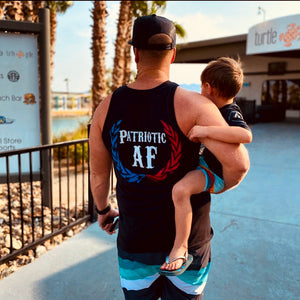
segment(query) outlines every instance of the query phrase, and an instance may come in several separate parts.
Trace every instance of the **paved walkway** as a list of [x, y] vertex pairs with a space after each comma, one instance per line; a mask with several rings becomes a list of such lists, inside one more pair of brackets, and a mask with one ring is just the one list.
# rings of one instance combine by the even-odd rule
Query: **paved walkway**
[[[300, 300], [300, 194], [297, 190], [300, 182], [300, 123], [285, 123], [274, 123], [256, 124], [252, 126], [254, 137], [253, 142], [248, 146], [251, 162], [251, 168], [245, 179], [237, 189], [213, 197], [211, 217], [215, 235], [212, 241], [212, 267], [205, 293], [204, 300], [242, 300], [246, 299], [273, 300]], [[0, 300], [7, 300], [97, 300], [116, 300], [123, 299], [118, 276], [116, 255], [115, 236], [108, 236], [98, 228], [96, 223], [87, 229], [48, 252], [36, 260], [0, 282]]]

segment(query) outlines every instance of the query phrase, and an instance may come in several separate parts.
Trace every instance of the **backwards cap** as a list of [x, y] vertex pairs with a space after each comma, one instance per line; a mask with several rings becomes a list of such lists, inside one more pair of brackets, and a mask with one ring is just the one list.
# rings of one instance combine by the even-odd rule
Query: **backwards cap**
[[[176, 44], [176, 29], [174, 25], [171, 21], [166, 18], [158, 16], [154, 14], [153, 15], [143, 16], [136, 19], [134, 23], [133, 30], [133, 35], [132, 40], [128, 43], [139, 49], [156, 50], [170, 50], [174, 48]], [[154, 35], [162, 33], [168, 35], [171, 39], [173, 43], [165, 44], [149, 44], [148, 42], [150, 38]]]

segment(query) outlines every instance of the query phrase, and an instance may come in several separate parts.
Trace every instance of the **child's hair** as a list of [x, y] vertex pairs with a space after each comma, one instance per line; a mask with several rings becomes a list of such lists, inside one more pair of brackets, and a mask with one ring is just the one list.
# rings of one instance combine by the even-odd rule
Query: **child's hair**
[[209, 62], [205, 69], [203, 71], [201, 75], [201, 80], [202, 84], [209, 83], [211, 87], [216, 89], [219, 96], [226, 99], [230, 99], [236, 96], [242, 86], [243, 82], [243, 71], [241, 65], [240, 58], [237, 61], [229, 57], [221, 57], [216, 60]]

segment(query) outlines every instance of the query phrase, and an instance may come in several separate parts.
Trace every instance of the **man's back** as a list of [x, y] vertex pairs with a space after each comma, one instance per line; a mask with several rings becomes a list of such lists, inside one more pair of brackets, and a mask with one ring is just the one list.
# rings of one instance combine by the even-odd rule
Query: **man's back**
[[[118, 246], [125, 251], [129, 252], [162, 251], [169, 251], [174, 239], [174, 213], [171, 195], [173, 185], [189, 171], [195, 169], [198, 162], [199, 144], [193, 143], [183, 134], [176, 121], [174, 109], [174, 95], [177, 88], [176, 84], [167, 81], [152, 89], [143, 90], [133, 89], [125, 86], [116, 90], [112, 96], [102, 134], [103, 140], [114, 161], [115, 172], [118, 180], [117, 193], [118, 205], [120, 209], [120, 226], [118, 238]], [[191, 245], [195, 248], [199, 248], [202, 242], [211, 240], [211, 231], [209, 217], [210, 195], [206, 193], [195, 197], [195, 224]]]

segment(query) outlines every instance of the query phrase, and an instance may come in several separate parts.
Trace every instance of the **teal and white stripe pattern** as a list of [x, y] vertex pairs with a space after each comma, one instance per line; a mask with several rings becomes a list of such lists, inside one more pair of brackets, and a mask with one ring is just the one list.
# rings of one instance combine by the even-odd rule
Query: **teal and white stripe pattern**
[[[160, 276], [158, 272], [160, 268], [161, 264], [155, 264], [151, 265], [143, 263], [129, 259], [125, 259], [118, 256], [119, 264], [119, 268], [122, 288], [126, 288], [128, 290], [139, 290], [144, 289], [150, 287], [153, 282]], [[202, 293], [204, 288], [207, 281], [208, 274], [210, 267], [210, 261], [207, 266], [198, 270], [187, 270], [182, 274], [178, 276], [168, 276], [168, 279], [178, 288], [188, 294], [195, 295]]]
[[122, 288], [126, 288], [128, 290], [138, 290], [148, 288], [160, 275], [158, 272], [160, 265], [148, 265], [140, 262], [134, 261], [128, 259], [124, 259], [119, 256], [118, 258], [119, 262], [119, 268]]
[[198, 270], [188, 270], [178, 276], [167, 276], [168, 279], [178, 288], [188, 294], [193, 295], [197, 295], [202, 293], [205, 287], [208, 278], [208, 274], [210, 269], [210, 261], [207, 266]]

